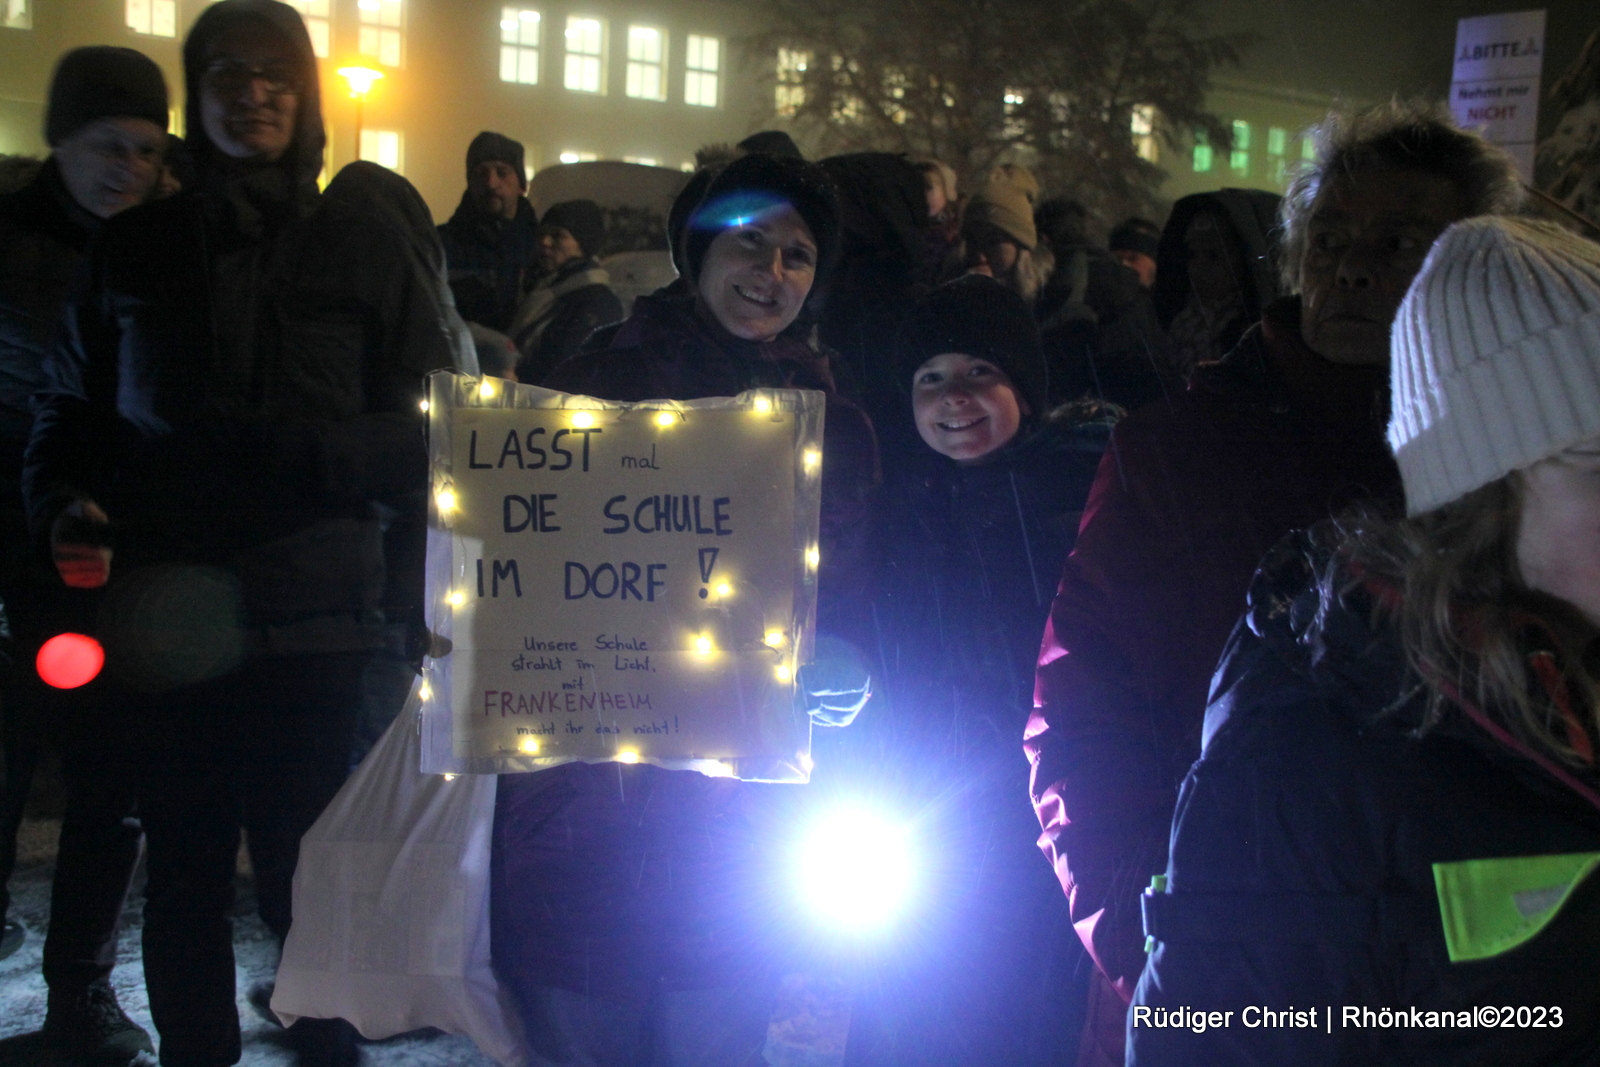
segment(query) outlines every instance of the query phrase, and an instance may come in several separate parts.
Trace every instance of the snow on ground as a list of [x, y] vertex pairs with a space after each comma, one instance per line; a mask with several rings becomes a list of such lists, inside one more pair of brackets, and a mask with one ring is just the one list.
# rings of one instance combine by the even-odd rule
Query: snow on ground
[[[47, 993], [40, 971], [42, 941], [49, 915], [49, 897], [59, 820], [28, 819], [20, 832], [18, 866], [11, 883], [13, 918], [21, 920], [30, 933], [24, 948], [0, 963], [0, 1067], [31, 1067], [40, 1061], [33, 1032], [43, 1023]], [[767, 1059], [774, 1067], [835, 1067], [842, 1062], [848, 1003], [838, 980], [794, 975], [786, 979], [768, 1036]], [[290, 1067], [294, 1058], [281, 1041], [281, 1030], [256, 1015], [244, 997], [253, 984], [270, 979], [276, 967], [276, 944], [257, 916], [247, 864], [241, 863], [235, 918], [236, 981], [244, 1047], [243, 1067]], [[400, 1037], [363, 1046], [365, 1067], [494, 1067], [468, 1039], [451, 1035]], [[137, 879], [124, 914], [113, 984], [126, 1013], [154, 1035], [145, 990], [139, 945], [142, 907], [142, 877]]]

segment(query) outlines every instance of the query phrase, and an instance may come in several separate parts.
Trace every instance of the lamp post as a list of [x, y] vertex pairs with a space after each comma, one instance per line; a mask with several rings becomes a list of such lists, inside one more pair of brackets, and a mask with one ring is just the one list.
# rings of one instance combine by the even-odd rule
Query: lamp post
[[360, 139], [362, 131], [363, 104], [374, 83], [385, 76], [381, 71], [366, 67], [348, 66], [339, 68], [336, 72], [346, 80], [352, 97], [355, 101], [356, 128], [355, 139], [355, 159], [361, 159], [361, 148]]

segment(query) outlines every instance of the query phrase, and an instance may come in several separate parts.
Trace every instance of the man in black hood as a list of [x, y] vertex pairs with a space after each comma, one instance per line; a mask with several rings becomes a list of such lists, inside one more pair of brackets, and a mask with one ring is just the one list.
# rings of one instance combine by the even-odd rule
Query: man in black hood
[[496, 132], [482, 131], [471, 141], [466, 157], [467, 188], [453, 216], [438, 229], [445, 248], [450, 285], [463, 318], [503, 333], [509, 332], [520, 299], [539, 275], [538, 218], [525, 195], [527, 183], [522, 144]]
[[[99, 631], [110, 671], [140, 695], [130, 705], [145, 782], [139, 800], [149, 847], [143, 961], [163, 1065], [225, 1067], [241, 1056], [229, 915], [240, 828], [247, 829], [261, 917], [279, 939], [287, 935], [298, 842], [345, 778], [363, 668], [382, 640], [385, 565], [377, 506], [414, 514], [426, 496], [426, 462], [419, 405], [422, 376], [452, 361], [432, 291], [398, 234], [373, 215], [321, 197], [315, 185], [324, 146], [315, 59], [300, 16], [277, 0], [223, 0], [202, 12], [184, 45], [188, 127], [197, 171], [195, 188], [106, 222], [89, 257], [86, 288], [67, 308], [65, 337], [51, 353], [27, 455], [24, 486], [35, 535], [49, 540], [58, 570], [68, 586], [107, 588]], [[353, 1033], [343, 1023], [312, 1020], [289, 1033], [308, 1062], [354, 1063]]]

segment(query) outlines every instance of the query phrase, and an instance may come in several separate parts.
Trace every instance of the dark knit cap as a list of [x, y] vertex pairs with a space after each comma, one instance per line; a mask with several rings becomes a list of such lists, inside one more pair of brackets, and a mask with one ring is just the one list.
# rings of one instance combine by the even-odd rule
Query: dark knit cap
[[720, 232], [782, 204], [792, 206], [805, 222], [817, 246], [818, 258], [814, 289], [823, 284], [837, 254], [840, 238], [840, 208], [832, 181], [817, 165], [793, 158], [752, 153], [732, 161], [702, 180], [698, 174], [690, 187], [704, 185], [704, 193], [685, 218], [680, 269], [691, 281], [697, 277], [707, 249]]
[[581, 199], [557, 203], [548, 208], [539, 224], [541, 230], [558, 228], [566, 230], [575, 238], [585, 257], [594, 257], [600, 252], [605, 238], [605, 221], [601, 208], [592, 200]]
[[1045, 362], [1037, 326], [1026, 302], [1014, 290], [984, 275], [967, 275], [935, 288], [913, 309], [902, 326], [896, 352], [901, 380], [908, 386], [916, 370], [933, 356], [954, 352], [985, 359], [1004, 371], [1030, 409], [1030, 417], [1040, 417], [1045, 411]]
[[503, 162], [511, 166], [516, 174], [521, 188], [526, 189], [525, 152], [521, 143], [501, 134], [489, 131], [482, 131], [473, 140], [469, 146], [466, 159], [466, 172], [469, 182], [480, 163], [490, 161]]
[[161, 69], [148, 57], [133, 49], [110, 46], [89, 46], [70, 50], [60, 58], [52, 78], [44, 128], [45, 139], [53, 148], [88, 123], [105, 118], [130, 117], [145, 119], [167, 130], [169, 99]]
[[804, 159], [803, 154], [790, 135], [784, 131], [768, 130], [750, 135], [736, 145], [738, 149], [746, 153], [780, 156], [796, 159]]
[[1113, 229], [1109, 235], [1108, 248], [1112, 252], [1123, 250], [1141, 253], [1155, 259], [1157, 255], [1162, 229], [1149, 220], [1135, 217], [1126, 220]]

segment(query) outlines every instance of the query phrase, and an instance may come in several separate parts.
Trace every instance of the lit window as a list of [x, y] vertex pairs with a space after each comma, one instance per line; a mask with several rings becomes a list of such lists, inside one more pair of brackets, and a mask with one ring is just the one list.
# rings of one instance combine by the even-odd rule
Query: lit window
[[623, 161], [629, 163], [647, 166], [656, 166], [660, 164], [656, 157], [640, 156], [634, 156], [624, 155]]
[[16, 29], [32, 29], [32, 23], [31, 0], [0, 0], [0, 27]]
[[1251, 130], [1250, 124], [1242, 120], [1234, 120], [1232, 124], [1233, 142], [1233, 149], [1230, 154], [1229, 165], [1232, 170], [1241, 174], [1248, 174], [1250, 166]]
[[500, 77], [501, 81], [533, 85], [539, 84], [539, 48], [542, 23], [538, 10], [504, 7], [501, 19]]
[[640, 26], [630, 26], [628, 33], [628, 58], [625, 82], [625, 93], [630, 98], [664, 101], [666, 96], [663, 56], [664, 52], [664, 33], [658, 29]]
[[569, 164], [598, 161], [598, 153], [569, 150], [560, 153], [559, 159], [562, 164]]
[[360, 137], [360, 156], [362, 160], [373, 162], [399, 173], [403, 172], [403, 138], [401, 133], [397, 131], [363, 128]]
[[402, 62], [402, 0], [358, 0], [357, 5], [360, 17], [359, 51], [363, 55], [375, 59], [380, 65], [398, 67]]
[[1287, 166], [1285, 155], [1287, 148], [1287, 131], [1278, 127], [1271, 127], [1268, 132], [1267, 149], [1271, 182], [1280, 185], [1284, 184], [1287, 174]]
[[319, 58], [328, 58], [330, 49], [331, 27], [331, 0], [287, 0], [290, 6], [300, 13], [305, 24], [313, 46], [314, 54]]
[[1201, 128], [1195, 130], [1195, 139], [1192, 166], [1194, 172], [1209, 172], [1213, 165], [1213, 151], [1210, 145], [1208, 132]]
[[713, 107], [718, 106], [720, 67], [720, 40], [715, 37], [691, 34], [687, 39], [684, 103], [692, 106]]
[[127, 27], [141, 34], [165, 37], [176, 37], [177, 9], [177, 0], [125, 0], [125, 16]]
[[1022, 89], [1009, 87], [1004, 91], [1003, 106], [1005, 118], [1002, 132], [1003, 136], [1009, 139], [1019, 138], [1025, 134], [1027, 128], [1018, 116], [1019, 111], [1026, 101], [1026, 94]]
[[570, 15], [567, 20], [565, 39], [566, 49], [564, 87], [572, 91], [599, 93], [603, 91], [602, 75], [604, 42], [604, 25], [601, 20]]
[[1130, 130], [1138, 157], [1155, 163], [1159, 156], [1155, 132], [1155, 106], [1147, 105], [1135, 105], [1132, 109], [1130, 121]]
[[804, 104], [806, 97], [804, 85], [805, 76], [811, 57], [809, 52], [780, 48], [777, 53], [776, 70], [776, 87], [775, 108], [778, 115], [787, 117], [795, 115]]

